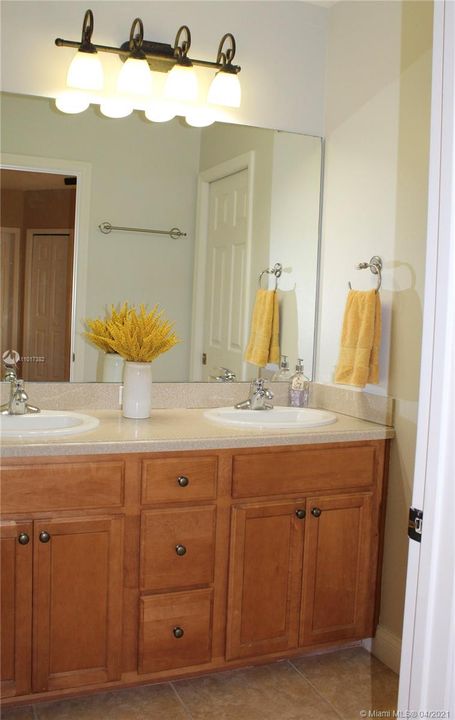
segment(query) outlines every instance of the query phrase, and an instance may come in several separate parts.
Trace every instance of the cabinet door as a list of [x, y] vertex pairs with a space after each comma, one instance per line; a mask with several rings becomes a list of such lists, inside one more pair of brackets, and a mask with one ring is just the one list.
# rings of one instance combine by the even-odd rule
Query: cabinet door
[[32, 522], [5, 522], [0, 524], [1, 560], [1, 696], [6, 697], [29, 693], [31, 686], [31, 655], [32, 619]]
[[227, 658], [231, 659], [272, 653], [297, 647], [302, 563], [304, 512], [305, 503], [297, 501], [251, 504], [235, 507], [232, 512], [232, 533], [228, 612]]
[[35, 521], [34, 528], [33, 691], [37, 692], [104, 682], [120, 678], [122, 603], [122, 549], [123, 521], [120, 516], [53, 519]]
[[372, 614], [371, 590], [375, 581], [375, 569], [371, 563], [372, 494], [354, 494], [350, 495], [326, 497], [322, 496], [309, 498], [307, 504], [300, 641], [301, 646], [345, 639], [365, 638], [369, 634]]

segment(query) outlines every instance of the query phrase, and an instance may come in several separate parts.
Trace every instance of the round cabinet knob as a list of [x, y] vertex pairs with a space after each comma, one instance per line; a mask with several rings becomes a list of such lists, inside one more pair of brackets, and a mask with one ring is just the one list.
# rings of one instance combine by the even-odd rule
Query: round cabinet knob
[[184, 629], [178, 626], [173, 629], [173, 634], [176, 639], [178, 639], [182, 638], [184, 634]]
[[175, 548], [176, 554], [179, 556], [183, 556], [186, 554], [187, 550], [185, 546], [181, 544], [177, 544]]
[[18, 537], [18, 540], [19, 544], [23, 545], [27, 545], [28, 544], [30, 539], [28, 534], [24, 532], [21, 532]]
[[303, 509], [297, 509], [295, 512], [297, 518], [301, 520], [305, 518], [306, 516], [306, 511]]
[[189, 481], [188, 477], [182, 475], [177, 478], [177, 482], [180, 487], [186, 487], [189, 485]]
[[49, 542], [50, 538], [50, 534], [49, 533], [45, 531], [41, 531], [39, 535], [39, 538], [40, 542], [45, 543]]
[[316, 518], [320, 517], [322, 511], [318, 507], [314, 507], [311, 511], [311, 514]]

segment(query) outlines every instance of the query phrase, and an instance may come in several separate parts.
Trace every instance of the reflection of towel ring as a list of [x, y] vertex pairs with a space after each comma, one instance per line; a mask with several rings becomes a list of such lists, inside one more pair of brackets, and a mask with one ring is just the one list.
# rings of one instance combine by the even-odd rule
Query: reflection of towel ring
[[[379, 256], [374, 256], [370, 259], [369, 263], [365, 262], [360, 263], [355, 267], [358, 269], [365, 269], [369, 268], [372, 273], [378, 276], [376, 291], [376, 294], [380, 290], [382, 282], [382, 275], [381, 273], [383, 265], [382, 260]], [[352, 290], [351, 282], [348, 282], [349, 289]]]
[[282, 273], [282, 263], [276, 263], [273, 268], [265, 269], [259, 274], [258, 283], [259, 288], [261, 288], [261, 284], [262, 278], [265, 274], [269, 274], [274, 275], [275, 279], [275, 286], [274, 290], [277, 290], [278, 284], [278, 279]]

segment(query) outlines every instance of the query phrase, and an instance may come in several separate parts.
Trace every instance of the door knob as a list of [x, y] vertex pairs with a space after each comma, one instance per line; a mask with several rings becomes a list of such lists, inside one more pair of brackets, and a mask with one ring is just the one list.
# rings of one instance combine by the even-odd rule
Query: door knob
[[306, 514], [306, 511], [303, 509], [297, 509], [295, 512], [297, 518], [301, 520], [305, 518]]
[[182, 638], [184, 634], [184, 629], [178, 626], [173, 629], [173, 634], [176, 639], [178, 639]]
[[188, 477], [182, 475], [177, 478], [178, 485], [181, 487], [186, 487], [189, 485], [189, 481]]
[[315, 518], [318, 518], [321, 514], [321, 509], [317, 507], [313, 507], [315, 508], [312, 508], [311, 513]]
[[24, 532], [21, 532], [18, 537], [18, 540], [19, 544], [23, 545], [27, 545], [28, 544], [30, 539], [28, 534]]
[[179, 556], [183, 556], [185, 555], [187, 551], [185, 546], [181, 544], [177, 544], [175, 548], [176, 554]]
[[49, 542], [50, 538], [51, 537], [49, 533], [45, 531], [41, 531], [39, 535], [39, 538], [40, 542], [45, 543]]

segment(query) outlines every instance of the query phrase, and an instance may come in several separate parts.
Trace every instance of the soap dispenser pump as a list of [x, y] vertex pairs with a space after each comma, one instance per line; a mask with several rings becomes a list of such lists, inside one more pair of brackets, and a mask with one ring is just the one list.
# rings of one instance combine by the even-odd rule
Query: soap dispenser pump
[[289, 383], [289, 403], [291, 407], [307, 407], [309, 400], [310, 380], [304, 375], [304, 368], [303, 359], [298, 359], [295, 372], [291, 377]]
[[278, 371], [273, 375], [272, 381], [290, 381], [291, 373], [289, 365], [288, 358], [286, 355], [281, 355], [280, 366]]

